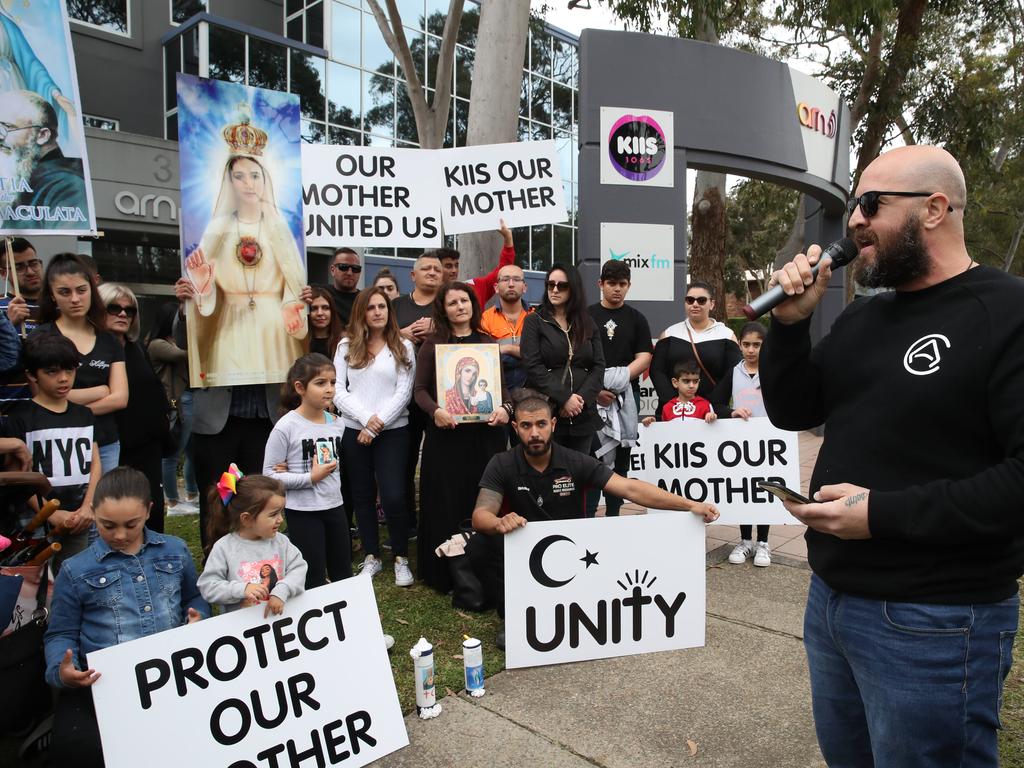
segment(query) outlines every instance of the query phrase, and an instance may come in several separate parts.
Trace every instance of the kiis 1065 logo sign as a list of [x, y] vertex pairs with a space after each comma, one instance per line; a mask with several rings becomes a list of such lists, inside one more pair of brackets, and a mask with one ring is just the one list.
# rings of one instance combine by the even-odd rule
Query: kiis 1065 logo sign
[[669, 187], [674, 186], [673, 149], [674, 145], [673, 126], [673, 116], [672, 112], [611, 107], [602, 107], [600, 111], [602, 144], [601, 149], [601, 183]]
[[610, 222], [601, 222], [601, 264], [610, 261], [621, 261], [631, 268], [631, 284], [628, 300], [674, 301], [674, 226], [661, 224]]

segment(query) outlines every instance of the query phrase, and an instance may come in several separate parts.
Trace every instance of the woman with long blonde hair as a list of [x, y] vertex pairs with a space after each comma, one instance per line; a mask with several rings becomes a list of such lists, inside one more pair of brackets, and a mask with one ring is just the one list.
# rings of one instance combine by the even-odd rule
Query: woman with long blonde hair
[[412, 343], [401, 336], [389, 299], [380, 287], [371, 287], [360, 292], [355, 300], [348, 326], [335, 354], [337, 383], [334, 401], [345, 427], [342, 440], [345, 469], [350, 483], [356, 520], [366, 556], [359, 572], [372, 577], [382, 570], [379, 554], [378, 528], [375, 507], [375, 485], [379, 490], [395, 557], [395, 586], [411, 586], [414, 580], [408, 561], [408, 524], [404, 481], [409, 439], [408, 410], [414, 380], [415, 358]]

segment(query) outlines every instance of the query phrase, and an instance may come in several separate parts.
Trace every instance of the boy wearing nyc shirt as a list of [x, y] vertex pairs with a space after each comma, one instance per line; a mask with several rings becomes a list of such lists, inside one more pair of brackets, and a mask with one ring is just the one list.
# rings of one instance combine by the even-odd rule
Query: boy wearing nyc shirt
[[[698, 363], [694, 360], [682, 360], [674, 366], [672, 382], [678, 394], [664, 405], [661, 414], [661, 421], [669, 421], [682, 418], [693, 418], [702, 419], [708, 423], [714, 422], [717, 418], [712, 405], [707, 399], [696, 395], [700, 380], [700, 371]], [[652, 415], [643, 419], [644, 426], [648, 426], [656, 420]]]

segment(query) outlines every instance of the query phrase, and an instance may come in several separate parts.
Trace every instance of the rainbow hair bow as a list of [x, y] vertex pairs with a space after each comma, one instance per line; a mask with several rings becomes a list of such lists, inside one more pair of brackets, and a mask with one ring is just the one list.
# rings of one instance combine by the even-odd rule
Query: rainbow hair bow
[[235, 463], [231, 463], [228, 470], [222, 474], [220, 479], [217, 484], [217, 489], [223, 504], [226, 506], [236, 493], [236, 482], [245, 476], [239, 469]]

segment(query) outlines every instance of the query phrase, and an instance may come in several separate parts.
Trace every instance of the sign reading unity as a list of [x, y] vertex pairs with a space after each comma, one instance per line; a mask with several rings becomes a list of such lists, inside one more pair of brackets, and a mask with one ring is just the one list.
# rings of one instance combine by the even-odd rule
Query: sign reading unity
[[308, 145], [302, 146], [303, 195], [306, 245], [336, 247], [341, 242], [351, 246], [381, 246], [426, 248], [443, 246], [438, 200], [441, 176], [437, 153], [423, 150], [369, 147]]
[[472, 146], [436, 151], [441, 158], [443, 191], [441, 204], [445, 233], [450, 235], [494, 229], [496, 220], [502, 217], [510, 228], [531, 225], [566, 222], [567, 213], [555, 141], [544, 141]]
[[307, 283], [303, 242], [299, 96], [181, 74], [177, 78], [179, 140], [181, 169], [181, 220], [183, 275], [192, 283], [194, 298], [187, 305], [188, 352], [191, 386], [199, 387], [283, 382], [293, 361], [304, 353], [307, 309], [299, 294]]
[[362, 766], [409, 744], [370, 580], [356, 578], [314, 589], [290, 600], [281, 616], [265, 618], [262, 604], [88, 654], [90, 666], [103, 674], [92, 689], [107, 768], [129, 768], [143, 761], [148, 768], [178, 768], [183, 765], [247, 767], [307, 764]]
[[705, 537], [703, 521], [691, 513], [674, 513], [580, 520], [533, 522], [505, 536], [506, 632], [506, 666], [512, 668], [561, 663], [702, 646], [705, 638]]
[[0, 3], [0, 235], [58, 234], [79, 235], [96, 232], [91, 182], [87, 158], [77, 74], [64, 0], [34, 0], [30, 3]]
[[800, 490], [800, 465], [797, 433], [777, 429], [765, 418], [718, 420], [710, 425], [699, 419], [684, 418], [666, 422], [657, 422], [640, 430], [639, 444], [632, 449], [631, 475], [692, 500], [712, 502], [719, 508], [720, 516], [715, 524], [799, 524], [776, 497], [756, 486], [759, 480], [775, 480], [796, 491]]

